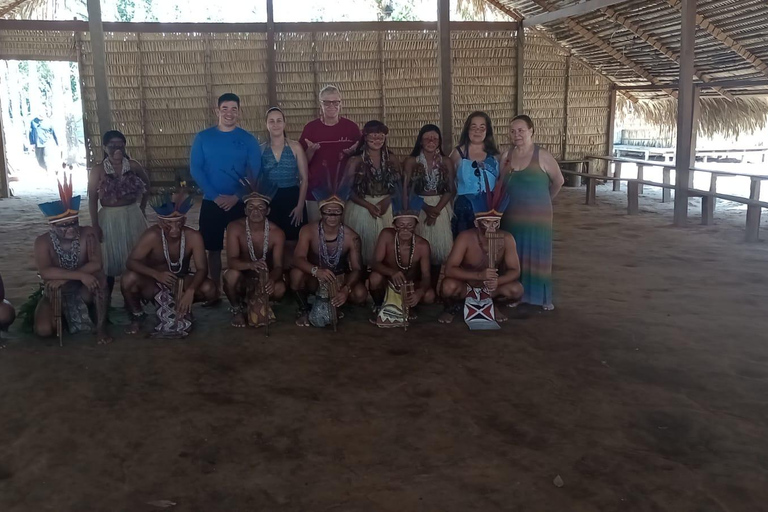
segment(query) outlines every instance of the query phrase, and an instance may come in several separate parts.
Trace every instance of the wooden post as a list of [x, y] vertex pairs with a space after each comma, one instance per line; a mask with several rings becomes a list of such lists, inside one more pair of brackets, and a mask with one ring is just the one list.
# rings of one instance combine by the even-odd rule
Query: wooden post
[[[759, 239], [758, 235], [760, 224], [762, 208], [758, 206], [753, 206], [749, 205], [747, 209], [747, 217], [746, 221], [747, 229], [747, 242], [755, 242]], [[751, 177], [750, 190], [750, 199], [760, 201], [761, 181], [758, 177]]]
[[678, 226], [683, 226], [687, 223], [688, 207], [688, 193], [693, 136], [694, 106], [696, 97], [693, 84], [697, 0], [682, 0], [681, 48], [680, 53], [679, 89], [677, 123], [676, 168], [675, 193], [674, 224]]
[[564, 161], [567, 157], [568, 122], [569, 87], [570, 80], [571, 58], [571, 54], [569, 53], [566, 58], [565, 79], [564, 101], [563, 114], [564, 112], [563, 124], [562, 145], [561, 150], [562, 158]]
[[451, 44], [450, 21], [450, 0], [437, 0], [438, 20], [438, 49], [440, 65], [439, 69], [440, 87], [439, 109], [440, 125], [443, 141], [443, 149], [449, 155], [453, 145], [452, 81], [451, 74]]
[[[641, 182], [644, 178], [644, 165], [642, 164], [637, 164], [637, 179]], [[643, 194], [644, 192], [644, 187], [642, 183], [638, 183], [638, 190], [639, 194]]]
[[147, 117], [145, 91], [146, 91], [145, 80], [143, 68], [143, 58], [142, 37], [142, 33], [137, 33], [137, 41], [139, 76], [139, 89], [140, 111], [140, 117], [142, 137], [143, 160], [142, 164], [150, 176], [150, 182], [151, 180], [151, 171], [149, 168], [149, 160], [147, 140]]
[[596, 192], [597, 178], [587, 178], [586, 201], [586, 205], [596, 205]]
[[205, 80], [207, 103], [206, 107], [207, 123], [212, 126], [217, 124], [217, 117], [215, 111], [218, 105], [213, 98], [211, 50], [212, 50], [211, 37], [214, 35], [209, 33], [205, 35], [204, 44], [205, 44], [204, 59], [204, 68]]
[[710, 225], [714, 223], [714, 215], [715, 197], [706, 195], [702, 197], [702, 204], [701, 221], [702, 225]]
[[[666, 186], [671, 184], [671, 167], [663, 167], [663, 182]], [[662, 188], [662, 203], [668, 202], [671, 200], [671, 196], [672, 192], [670, 188]]]
[[639, 195], [638, 182], [635, 180], [630, 180], [627, 184], [627, 193], [628, 215], [637, 215], [639, 212]]
[[387, 123], [387, 118], [385, 94], [385, 63], [384, 44], [385, 32], [378, 32], [378, 49], [380, 65], [379, 69], [380, 73], [380, 96], [381, 104], [382, 122]]
[[524, 74], [525, 66], [525, 35], [523, 25], [523, 21], [519, 19], [516, 37], [516, 115], [522, 115], [524, 112], [524, 86], [525, 78]]
[[5, 148], [4, 133], [2, 119], [2, 115], [0, 115], [0, 198], [10, 198], [10, 190], [8, 172], [6, 163]]
[[[615, 168], [613, 177], [620, 178], [622, 171], [622, 162], [618, 161], [619, 162], [615, 162]], [[613, 180], [613, 191], [620, 191], [621, 184], [620, 180]]]
[[112, 128], [111, 109], [108, 88], [105, 41], [102, 22], [100, 0], [87, 0], [88, 20], [89, 25], [90, 39], [93, 61], [93, 68], [97, 107], [97, 115], [100, 134], [103, 134]]
[[612, 157], [614, 149], [615, 126], [616, 106], [616, 99], [617, 92], [614, 84], [612, 84], [610, 89], [609, 110], [609, 115], [606, 130], [606, 156]]
[[273, 7], [273, 0], [266, 0], [267, 14], [267, 76], [268, 94], [269, 106], [278, 106], [276, 84], [276, 61], [275, 38], [274, 16]]

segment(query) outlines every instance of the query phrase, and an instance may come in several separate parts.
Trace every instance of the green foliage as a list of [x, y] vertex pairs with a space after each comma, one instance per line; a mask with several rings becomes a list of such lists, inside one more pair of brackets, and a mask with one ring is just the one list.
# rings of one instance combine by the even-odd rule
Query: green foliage
[[117, 21], [124, 22], [129, 22], [133, 21], [135, 16], [136, 10], [136, 6], [134, 0], [117, 0]]
[[43, 287], [41, 284], [28, 298], [28, 299], [19, 309], [18, 317], [22, 320], [21, 327], [22, 332], [29, 334], [33, 332], [34, 322], [34, 315], [37, 305], [43, 296]]

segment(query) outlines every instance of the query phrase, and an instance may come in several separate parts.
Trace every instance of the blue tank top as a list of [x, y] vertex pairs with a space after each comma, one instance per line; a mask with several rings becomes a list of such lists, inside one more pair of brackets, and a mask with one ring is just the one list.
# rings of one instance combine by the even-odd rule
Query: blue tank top
[[300, 185], [300, 176], [297, 162], [292, 150], [287, 143], [284, 145], [279, 162], [275, 158], [269, 143], [266, 143], [262, 150], [262, 168], [261, 172], [272, 182], [277, 184], [278, 188], [288, 188]]
[[462, 158], [457, 171], [457, 195], [475, 195], [485, 191], [485, 183], [484, 174], [487, 176], [490, 187], [493, 188], [499, 175], [499, 166], [498, 162], [494, 156], [488, 155], [484, 161], [478, 162], [468, 159], [461, 148], [456, 148]]

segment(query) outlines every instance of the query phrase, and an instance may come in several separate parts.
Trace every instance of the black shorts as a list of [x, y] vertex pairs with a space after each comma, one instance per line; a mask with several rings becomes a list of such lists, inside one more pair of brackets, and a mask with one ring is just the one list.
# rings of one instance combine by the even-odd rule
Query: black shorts
[[235, 206], [228, 211], [224, 211], [213, 201], [207, 200], [203, 200], [201, 205], [199, 221], [199, 230], [203, 238], [205, 249], [209, 251], [222, 251], [224, 244], [224, 235], [227, 225], [233, 221], [245, 217], [244, 206], [243, 202], [238, 202]]

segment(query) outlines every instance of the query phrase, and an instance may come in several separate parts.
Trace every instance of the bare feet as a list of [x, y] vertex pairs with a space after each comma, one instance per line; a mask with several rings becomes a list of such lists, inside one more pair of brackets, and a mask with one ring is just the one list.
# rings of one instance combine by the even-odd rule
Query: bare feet
[[295, 322], [297, 326], [304, 327], [309, 327], [310, 325], [308, 318], [308, 312], [303, 312], [298, 318]]
[[202, 307], [207, 308], [211, 308], [216, 306], [221, 303], [221, 299], [222, 298], [218, 297], [214, 299], [203, 303]]
[[105, 330], [98, 333], [98, 338], [97, 345], [105, 345], [111, 343], [114, 339], [108, 334], [109, 333]]
[[242, 310], [232, 314], [231, 325], [234, 327], [239, 328], [243, 328], [247, 326], [246, 315]]
[[502, 323], [507, 321], [508, 319], [507, 315], [502, 312], [502, 308], [498, 307], [497, 303], [494, 308], [495, 314], [496, 319], [497, 323]]
[[125, 329], [125, 333], [129, 335], [138, 334], [136, 333], [140, 332], [142, 323], [146, 315], [145, 314], [137, 315], [132, 313], [128, 310], [128, 314], [131, 320], [128, 327]]
[[446, 308], [443, 312], [438, 318], [438, 322], [442, 324], [448, 324], [452, 323], [455, 315], [455, 311], [451, 308]]

